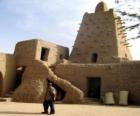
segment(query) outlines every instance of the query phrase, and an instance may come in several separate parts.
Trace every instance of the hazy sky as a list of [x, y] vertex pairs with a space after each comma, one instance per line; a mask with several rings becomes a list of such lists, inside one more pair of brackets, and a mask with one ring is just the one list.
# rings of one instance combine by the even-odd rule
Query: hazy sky
[[[38, 38], [46, 40], [62, 45], [66, 46], [70, 48], [72, 47], [77, 34], [77, 30], [79, 29], [79, 24], [81, 23], [82, 17], [85, 12], [94, 12], [95, 8], [95, 7], [101, 0], [0, 0], [0, 52], [13, 53], [15, 45], [18, 41], [35, 38]], [[134, 46], [131, 49], [132, 55], [134, 59], [140, 59], [140, 53], [138, 53], [140, 48], [139, 46], [140, 42], [139, 40], [135, 40], [130, 43]], [[114, 0], [102, 0], [106, 2], [109, 8], [113, 7], [114, 5]]]

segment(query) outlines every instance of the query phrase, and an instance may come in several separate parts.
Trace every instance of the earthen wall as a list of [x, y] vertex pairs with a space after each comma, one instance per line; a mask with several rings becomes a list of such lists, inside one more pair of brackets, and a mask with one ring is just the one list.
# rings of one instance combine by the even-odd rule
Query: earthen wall
[[87, 95], [87, 78], [90, 77], [100, 77], [101, 79], [101, 96], [103, 96], [105, 92], [106, 92], [110, 91], [115, 93], [116, 94], [121, 90], [125, 90], [129, 91], [129, 101], [133, 103], [139, 103], [140, 105], [140, 92], [139, 94], [140, 88], [140, 74], [139, 76], [140, 68], [140, 62], [132, 62], [128, 63], [112, 64], [105, 64], [107, 65], [101, 64], [94, 65], [90, 64], [63, 64], [57, 65], [55, 72], [58, 76], [65, 79], [70, 81], [72, 83], [77, 87], [84, 91], [86, 97]]
[[32, 40], [28, 40], [17, 43], [16, 46], [14, 54], [16, 59], [16, 65], [19, 66], [28, 66], [26, 65], [30, 64], [31, 60], [41, 60], [41, 52], [42, 48], [46, 48], [50, 50], [49, 51], [47, 58], [48, 56], [47, 60], [43, 60], [49, 63], [50, 65], [53, 64], [59, 63], [61, 61], [60, 56], [60, 54], [63, 58], [68, 59], [69, 55], [69, 49], [65, 47], [54, 44], [53, 43], [41, 40], [34, 39]]
[[6, 54], [0, 53], [0, 70], [1, 74], [2, 78], [1, 76], [2, 80], [1, 78], [2, 82], [2, 88], [1, 95], [3, 95], [8, 92], [12, 90], [13, 90], [15, 82], [15, 60], [14, 56], [10, 54]]

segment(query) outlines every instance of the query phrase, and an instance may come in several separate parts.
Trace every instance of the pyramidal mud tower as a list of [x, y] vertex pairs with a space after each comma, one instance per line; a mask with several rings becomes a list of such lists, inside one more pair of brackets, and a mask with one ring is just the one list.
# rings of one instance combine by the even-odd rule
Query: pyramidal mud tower
[[57, 90], [57, 99], [63, 102], [76, 103], [81, 103], [85, 97], [92, 98], [100, 99], [104, 96], [106, 92], [113, 92], [117, 96], [118, 92], [122, 90], [129, 91], [129, 103], [140, 104], [140, 61], [132, 61], [131, 55], [129, 51], [129, 47], [127, 43], [125, 30], [124, 29], [123, 23], [120, 18], [114, 13], [113, 9], [108, 9], [104, 3], [100, 2], [97, 6], [94, 13], [85, 13], [73, 47], [72, 51], [69, 56], [69, 50], [68, 48], [45, 41], [39, 39], [35, 39], [23, 41], [17, 43], [15, 49], [14, 54], [8, 54], [0, 53], [0, 95], [3, 96], [12, 91], [13, 93], [12, 97], [14, 101], [27, 102], [42, 102], [44, 98], [46, 91], [47, 84], [47, 80], [51, 81]]
[[99, 63], [108, 63], [119, 62], [125, 60], [131, 60], [131, 57], [127, 44], [125, 46], [126, 36], [125, 38], [124, 28], [121, 23], [122, 23], [119, 17], [114, 13], [113, 9], [108, 10], [107, 5], [106, 7], [105, 3], [102, 2], [98, 4], [96, 8], [95, 13], [89, 13], [91, 14], [85, 13], [79, 30], [74, 46], [73, 50], [71, 54], [70, 59], [72, 62], [81, 63], [90, 63], [94, 62]]

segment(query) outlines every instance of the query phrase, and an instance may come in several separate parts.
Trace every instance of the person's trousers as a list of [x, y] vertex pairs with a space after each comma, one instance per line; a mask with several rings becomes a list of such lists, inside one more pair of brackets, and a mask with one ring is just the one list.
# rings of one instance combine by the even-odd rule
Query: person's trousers
[[49, 101], [45, 100], [43, 103], [44, 108], [44, 112], [48, 113], [48, 109], [50, 106], [50, 114], [54, 114], [55, 112], [54, 105], [54, 101]]

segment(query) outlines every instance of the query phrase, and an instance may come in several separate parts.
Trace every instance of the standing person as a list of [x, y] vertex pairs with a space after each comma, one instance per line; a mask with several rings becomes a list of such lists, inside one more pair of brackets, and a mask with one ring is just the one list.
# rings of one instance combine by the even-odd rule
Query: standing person
[[[49, 82], [48, 85], [46, 93], [44, 103], [43, 101], [44, 112], [41, 113], [45, 114], [53, 114], [55, 113], [54, 102], [56, 98], [56, 89], [51, 85], [53, 84]], [[48, 112], [48, 108], [50, 107], [50, 113]]]

